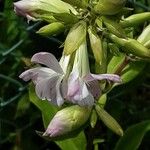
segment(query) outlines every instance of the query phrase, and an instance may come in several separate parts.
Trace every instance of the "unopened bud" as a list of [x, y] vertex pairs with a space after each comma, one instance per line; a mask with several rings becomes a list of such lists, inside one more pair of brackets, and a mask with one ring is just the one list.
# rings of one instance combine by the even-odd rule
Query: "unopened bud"
[[73, 14], [63, 13], [57, 13], [52, 15], [56, 18], [54, 19], [56, 19], [61, 22], [62, 22], [67, 25], [70, 24], [74, 24], [78, 22], [78, 20], [77, 16]]
[[102, 108], [98, 105], [96, 105], [95, 108], [97, 112], [97, 113], [99, 116], [99, 117], [104, 123], [107, 127], [117, 134], [121, 136], [123, 136], [123, 131], [121, 127], [115, 119], [110, 115]]
[[118, 23], [111, 19], [107, 17], [102, 16], [104, 17], [102, 17], [103, 22], [108, 30], [112, 33], [119, 37], [125, 37], [125, 35], [124, 31], [119, 23]]
[[137, 41], [138, 41], [143, 44], [144, 44], [145, 47], [150, 48], [149, 46], [150, 44], [150, 23], [143, 31], [139, 37], [138, 37]]
[[86, 23], [84, 21], [80, 21], [80, 22], [74, 25], [69, 32], [66, 38], [64, 48], [64, 54], [67, 55], [71, 54], [80, 47], [80, 46], [85, 39], [86, 35]]
[[85, 107], [81, 107], [77, 105], [72, 105], [74, 106], [67, 107], [57, 112], [56, 114], [51, 121], [47, 129], [43, 135], [44, 136], [52, 138], [59, 137], [63, 135], [65, 135], [76, 130], [85, 124], [88, 120], [91, 112], [91, 108]]
[[121, 10], [124, 6], [126, 2], [126, 0], [99, 0], [98, 4], [94, 7], [94, 10], [98, 13], [104, 15], [114, 15], [118, 13], [120, 10], [121, 12]]
[[35, 33], [37, 33], [44, 36], [51, 36], [56, 35], [64, 31], [64, 25], [62, 23], [58, 22], [53, 22], [55, 23], [52, 23], [41, 28]]
[[94, 56], [95, 60], [98, 64], [101, 64], [104, 56], [102, 48], [102, 43], [100, 37], [95, 33], [94, 32], [92, 29], [92, 27], [89, 27], [88, 31], [89, 35], [90, 43]]
[[150, 20], [150, 12], [146, 12], [142, 13], [136, 14], [129, 16], [130, 17], [123, 19], [121, 22], [120, 20], [120, 24], [123, 26], [121, 27], [129, 27], [137, 25], [142, 23], [148, 20]]
[[97, 122], [97, 114], [95, 110], [93, 108], [90, 120], [90, 124], [92, 128], [94, 128]]
[[112, 34], [109, 35], [111, 36], [109, 36], [111, 40], [121, 46], [125, 52], [133, 54], [136, 56], [141, 57], [146, 57], [144, 58], [150, 57], [150, 50], [143, 46], [141, 43], [134, 39], [129, 38], [127, 39], [119, 38], [116, 36]]

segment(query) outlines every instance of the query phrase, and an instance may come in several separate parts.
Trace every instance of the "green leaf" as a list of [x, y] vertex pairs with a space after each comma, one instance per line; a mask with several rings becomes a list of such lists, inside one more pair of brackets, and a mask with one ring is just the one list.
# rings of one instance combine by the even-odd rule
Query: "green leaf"
[[54, 16], [54, 18], [61, 22], [62, 22], [67, 25], [72, 24], [74, 24], [78, 22], [78, 18], [75, 16], [77, 15], [65, 13], [56, 13], [52, 16]]
[[30, 85], [29, 88], [29, 95], [30, 101], [38, 107], [42, 113], [42, 116], [45, 129], [48, 125], [50, 121], [53, 117], [57, 111], [58, 109], [52, 105], [46, 100], [42, 100], [38, 98], [35, 92], [33, 85]]
[[107, 73], [115, 73], [120, 65], [122, 64], [125, 58], [125, 55], [121, 53], [120, 54], [119, 56], [113, 56], [110, 61], [107, 67]]
[[132, 62], [128, 65], [127, 66], [123, 71], [121, 76], [123, 83], [126, 83], [132, 80], [140, 74], [144, 68], [146, 64], [147, 63], [143, 62], [139, 61], [140, 62]]
[[[131, 62], [128, 64], [127, 65], [123, 70], [121, 73], [121, 78], [123, 82], [121, 83], [125, 83], [129, 82], [138, 76], [142, 71], [146, 65], [146, 62], [136, 61], [135, 62]], [[116, 73], [118, 69], [122, 64], [123, 62], [124, 64], [125, 56], [125, 55], [120, 53], [120, 55], [118, 56], [113, 56], [108, 65], [107, 72], [108, 73]]]
[[[74, 150], [85, 150], [86, 148], [86, 138], [84, 132], [80, 132], [75, 138], [74, 136], [67, 138], [69, 139], [58, 138], [54, 139], [56, 140], [55, 143], [63, 150], [71, 150], [69, 149]], [[36, 132], [37, 134], [43, 138], [50, 141], [53, 140], [49, 137], [45, 137], [41, 136], [43, 135], [43, 132], [37, 131]]]
[[14, 117], [20, 117], [25, 114], [27, 110], [30, 106], [30, 103], [28, 94], [26, 94], [22, 96], [18, 103], [17, 107], [16, 116]]
[[81, 132], [78, 136], [74, 138], [61, 141], [58, 141], [56, 142], [62, 150], [85, 150], [86, 148], [86, 138], [84, 132]]
[[150, 129], [150, 120], [146, 121], [144, 121], [140, 123], [134, 125], [128, 128], [125, 132], [123, 137], [121, 138], [120, 139], [117, 144], [114, 150], [137, 150], [141, 143], [143, 138], [147, 131], [148, 132]]

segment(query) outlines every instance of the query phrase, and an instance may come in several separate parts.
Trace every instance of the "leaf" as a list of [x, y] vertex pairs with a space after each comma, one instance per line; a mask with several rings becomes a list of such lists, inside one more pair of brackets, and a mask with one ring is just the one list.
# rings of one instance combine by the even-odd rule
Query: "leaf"
[[133, 125], [126, 130], [123, 137], [121, 137], [119, 141], [118, 141], [116, 146], [114, 150], [137, 150], [141, 143], [143, 138], [147, 131], [148, 132], [150, 129], [150, 120], [146, 121], [144, 121], [140, 123]]
[[16, 116], [15, 114], [16, 119], [18, 117], [20, 117], [25, 114], [27, 110], [30, 106], [30, 102], [29, 99], [28, 94], [26, 94], [22, 96], [18, 103], [17, 107]]
[[54, 18], [61, 22], [62, 22], [67, 25], [70, 24], [74, 24], [78, 22], [78, 18], [75, 16], [77, 15], [65, 13], [56, 13], [52, 16], [54, 16]]
[[32, 84], [31, 86], [30, 84], [29, 89], [29, 95], [30, 101], [38, 107], [42, 113], [43, 123], [44, 121], [44, 127], [46, 128], [48, 125], [50, 121], [53, 117], [57, 111], [58, 109], [52, 105], [46, 100], [42, 100], [37, 97]]
[[[84, 132], [80, 132], [77, 136], [72, 138], [71, 136], [69, 139], [61, 140], [56, 138], [57, 141], [54, 142], [63, 150], [71, 150], [69, 149], [74, 150], [85, 150], [86, 148], [86, 138]], [[51, 139], [48, 137], [43, 137], [42, 134], [43, 136], [43, 132], [37, 131], [36, 132], [37, 134], [43, 138], [50, 141]]]
[[62, 150], [85, 150], [86, 148], [86, 138], [84, 132], [81, 132], [78, 136], [74, 138], [61, 141], [56, 142], [60, 147]]
[[146, 64], [147, 63], [143, 62], [139, 61], [141, 62], [132, 62], [128, 65], [127, 66], [123, 71], [121, 77], [121, 78], [124, 84], [125, 83], [126, 83], [132, 80], [140, 74], [144, 68]]
[[121, 65], [121, 62], [122, 64], [125, 58], [125, 55], [121, 53], [120, 54], [119, 56], [113, 56], [109, 63], [107, 67], [107, 73], [115, 73], [120, 65]]
[[[121, 83], [125, 83], [129, 82], [138, 76], [142, 71], [146, 65], [146, 62], [136, 61], [135, 62], [131, 62], [125, 67], [121, 73], [121, 78], [123, 82]], [[107, 72], [108, 73], [116, 73], [116, 72], [118, 69], [122, 64], [123, 62], [124, 64], [125, 56], [125, 55], [120, 53], [120, 55], [118, 56], [113, 56], [108, 65]]]

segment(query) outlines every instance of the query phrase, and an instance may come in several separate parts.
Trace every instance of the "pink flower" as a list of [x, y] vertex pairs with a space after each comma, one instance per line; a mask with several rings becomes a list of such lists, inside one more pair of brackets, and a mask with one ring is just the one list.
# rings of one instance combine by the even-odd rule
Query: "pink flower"
[[90, 73], [88, 56], [86, 42], [83, 42], [83, 43], [76, 52], [73, 68], [68, 79], [68, 89], [66, 99], [71, 102], [82, 106], [90, 106], [94, 105], [95, 98], [96, 99], [98, 99], [101, 94], [101, 91], [100, 86], [98, 81], [102, 80], [106, 80], [115, 82], [119, 83], [121, 82], [121, 78], [117, 75], [113, 74], [92, 74]]
[[[46, 52], [41, 52], [34, 55], [33, 56], [31, 60], [31, 62], [33, 62], [39, 64], [45, 65], [47, 67], [36, 67], [28, 70], [22, 73], [19, 77], [26, 81], [32, 80], [35, 85], [35, 90], [38, 97], [43, 100], [47, 99], [49, 101], [56, 105], [60, 106], [64, 103], [63, 94], [63, 90], [64, 92], [66, 87], [65, 87], [62, 81], [66, 70], [67, 65], [69, 61], [69, 56], [64, 57], [64, 56], [62, 57], [60, 65], [59, 63], [55, 57], [51, 54]], [[63, 67], [60, 66], [63, 65]]]
[[101, 93], [101, 91], [100, 86], [98, 81], [105, 80], [111, 81], [114, 82], [119, 83], [121, 82], [121, 78], [117, 75], [111, 74], [92, 74], [90, 73], [83, 77], [80, 77], [77, 71], [73, 71], [70, 75], [68, 81], [68, 88], [67, 99], [73, 103], [78, 104], [82, 106], [90, 106], [94, 105], [94, 101], [100, 97]]

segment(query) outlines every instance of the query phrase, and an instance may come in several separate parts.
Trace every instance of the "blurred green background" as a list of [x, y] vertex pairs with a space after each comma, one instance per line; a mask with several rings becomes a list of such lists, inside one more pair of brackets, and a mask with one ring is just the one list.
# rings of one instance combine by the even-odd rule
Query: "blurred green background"
[[[35, 133], [35, 130], [44, 130], [42, 123], [41, 114], [39, 110], [29, 101], [28, 92], [28, 84], [19, 79], [20, 73], [31, 66], [30, 61], [29, 61], [32, 55], [37, 52], [43, 51], [47, 51], [52, 53], [59, 59], [60, 55], [61, 57], [62, 50], [60, 46], [63, 42], [65, 38], [65, 35], [61, 35], [57, 37], [43, 37], [34, 33], [44, 24], [43, 22], [33, 23], [34, 22], [27, 23], [27, 20], [25, 18], [16, 16], [13, 10], [13, 0], [0, 0], [0, 150], [49, 150], [60, 149], [54, 142], [49, 142], [44, 140]], [[148, 63], [143, 70], [143, 72], [137, 76], [134, 80], [127, 84], [118, 87], [113, 90], [108, 96], [109, 99], [106, 108], [111, 115], [120, 123], [124, 130], [125, 130], [130, 126], [136, 123], [146, 120], [150, 119], [150, 66]], [[99, 145], [99, 149], [104, 150], [112, 150], [119, 137], [115, 135], [110, 131], [100, 122], [95, 129], [91, 129], [88, 126], [85, 131], [88, 142], [92, 137], [90, 133], [94, 133], [92, 136], [97, 137], [105, 138], [105, 141]], [[129, 0], [127, 4], [128, 7], [132, 7], [135, 9], [130, 13], [137, 13], [146, 11], [150, 11], [150, 0], [141, 0], [135, 1]], [[150, 140], [150, 133], [147, 133], [142, 142], [139, 149], [142, 150], [150, 150], [149, 138]], [[86, 149], [92, 149], [91, 143], [89, 142]], [[140, 31], [140, 26], [136, 29]]]

